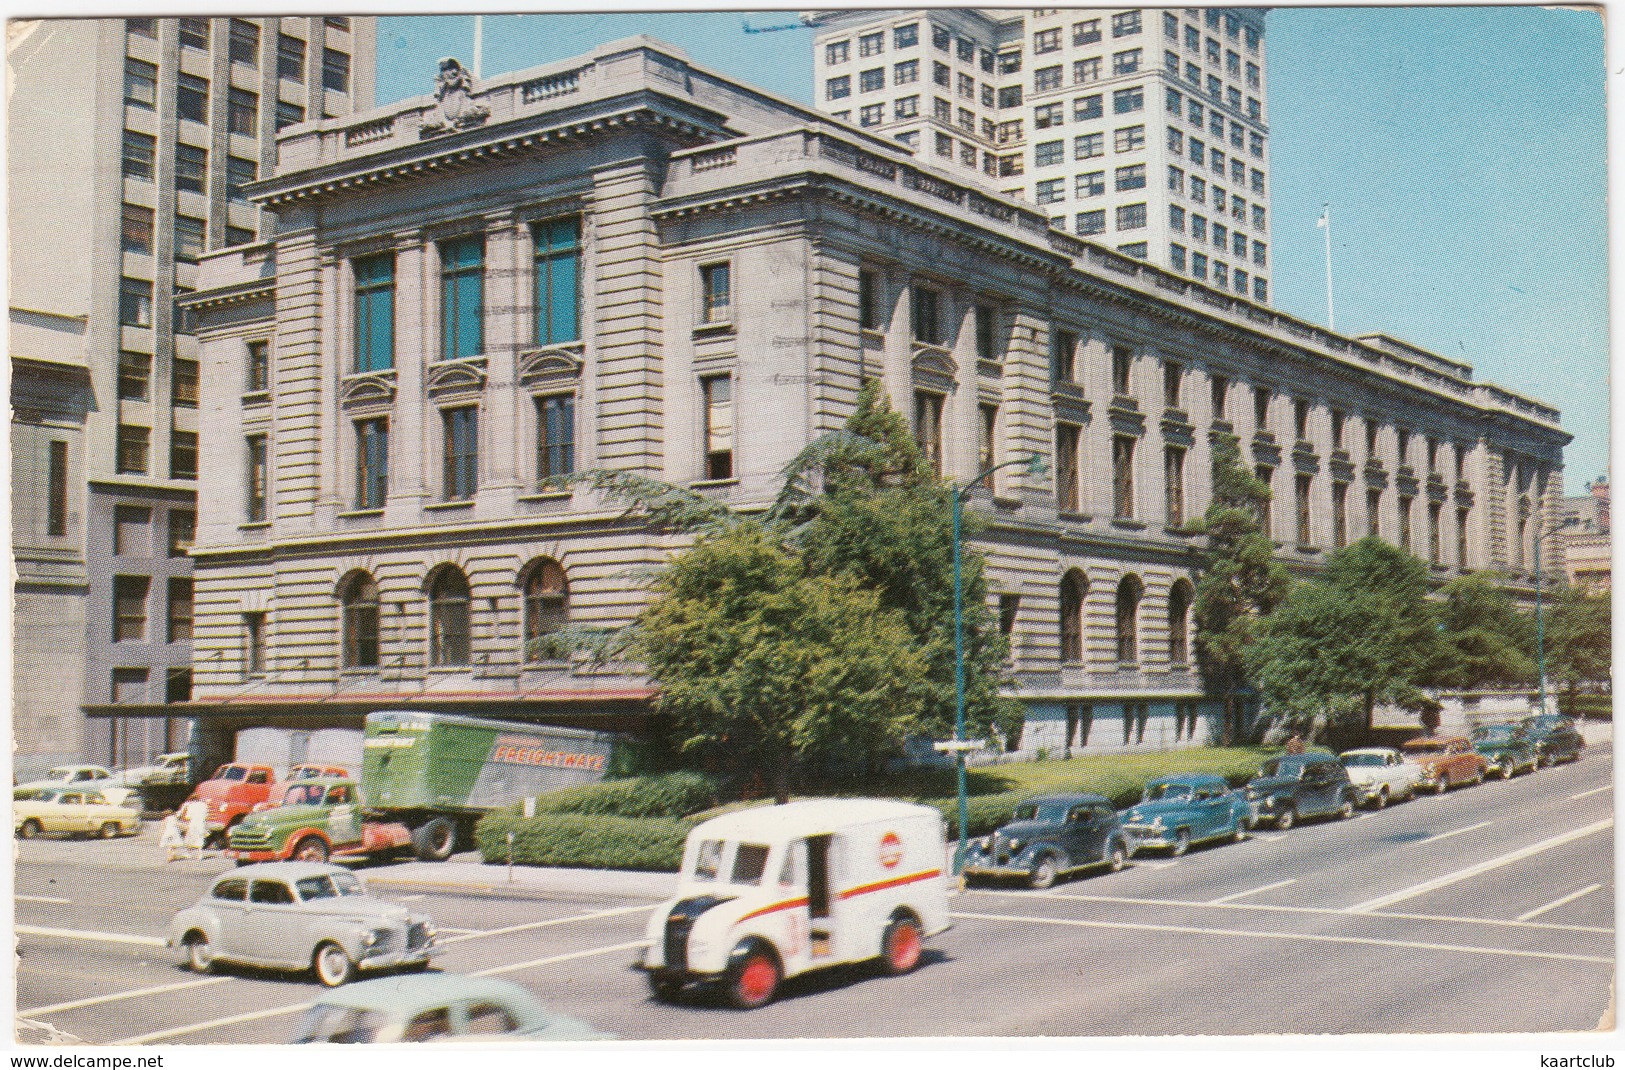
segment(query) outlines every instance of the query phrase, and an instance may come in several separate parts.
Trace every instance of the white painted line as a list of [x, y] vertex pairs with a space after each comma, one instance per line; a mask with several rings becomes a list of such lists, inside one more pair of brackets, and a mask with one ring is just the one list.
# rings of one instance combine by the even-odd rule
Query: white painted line
[[18, 1015], [44, 1015], [122, 1000], [222, 983], [231, 978], [219, 976], [108, 994], [69, 1002], [20, 1010]]
[[437, 942], [442, 946], [473, 939], [500, 935], [586, 921], [638, 912], [646, 912], [654, 909], [657, 904], [650, 905], [615, 908], [495, 929], [470, 932]]
[[1414, 842], [1419, 845], [1431, 843], [1486, 827], [1493, 822], [1487, 821], [1473, 825], [1434, 835]]
[[437, 926], [437, 932], [441, 933], [474, 934], [478, 933], [483, 934], [485, 930], [472, 929], [446, 926]]
[[14, 895], [14, 898], [19, 901], [23, 901], [52, 904], [70, 904], [71, 900], [61, 897], [28, 895], [19, 893]]
[[425, 894], [419, 893], [415, 894], [403, 895], [395, 897], [398, 902], [409, 902], [418, 901], [427, 898]]
[[1296, 879], [1288, 879], [1209, 901], [1206, 905], [1220, 905], [1266, 891], [1287, 886], [1296, 883]]
[[1390, 905], [1448, 886], [1567, 843], [1611, 828], [1615, 824], [1612, 817], [1594, 823], [1527, 846], [1481, 863], [1346, 908], [1349, 913], [1369, 913]]
[[112, 1042], [113, 1046], [145, 1044], [220, 1027], [295, 1013], [309, 1006], [308, 1001], [264, 1010], [244, 1013], [144, 1034]]
[[1174, 867], [1180, 864], [1176, 861], [1165, 861], [1161, 862], [1145, 860], [1136, 860], [1132, 864], [1137, 867], [1160, 870]]
[[1281, 834], [1277, 834], [1273, 835], [1254, 832], [1250, 838], [1256, 840], [1268, 842], [1278, 842], [1286, 837]]
[[1218, 929], [1201, 927], [1091, 921], [1030, 916], [970, 913], [950, 913], [953, 918], [1015, 922], [1022, 924], [1046, 924], [1115, 930], [1178, 933], [1213, 936], [1337, 943], [1500, 956], [1600, 963], [1613, 965], [1613, 958], [1512, 949], [1320, 934]]
[[1569, 894], [1519, 916], [1517, 921], [1526, 921], [1559, 907], [1601, 888], [1601, 883], [1595, 883]]
[[147, 946], [165, 946], [165, 941], [161, 938], [131, 934], [98, 932], [94, 931], [38, 927], [25, 925], [15, 925], [15, 932], [22, 934], [79, 939], [105, 942], [137, 944]]
[[492, 976], [567, 961], [638, 948], [647, 946], [647, 941], [638, 940], [581, 951], [561, 954], [525, 962], [508, 964], [473, 972], [470, 976]]
[[1575, 794], [1570, 796], [1570, 800], [1575, 800], [1587, 797], [1591, 795], [1610, 790], [1614, 787], [1610, 784], [1602, 786]]

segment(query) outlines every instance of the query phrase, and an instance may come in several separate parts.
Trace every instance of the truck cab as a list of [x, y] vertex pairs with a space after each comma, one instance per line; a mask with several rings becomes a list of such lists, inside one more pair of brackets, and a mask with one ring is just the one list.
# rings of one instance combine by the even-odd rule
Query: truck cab
[[655, 997], [670, 1001], [691, 986], [721, 987], [730, 1004], [747, 1009], [770, 1003], [783, 979], [837, 964], [874, 961], [889, 975], [910, 972], [921, 959], [923, 940], [949, 928], [943, 870], [945, 837], [942, 816], [933, 809], [888, 800], [806, 800], [728, 814], [698, 826], [688, 836], [676, 895], [652, 914], [648, 930], [649, 945], [637, 967], [647, 972]]
[[210, 833], [218, 833], [229, 829], [258, 804], [267, 801], [270, 797], [275, 778], [272, 766], [233, 762], [220, 766], [211, 778], [197, 785], [189, 800], [201, 800], [208, 805], [207, 827]]

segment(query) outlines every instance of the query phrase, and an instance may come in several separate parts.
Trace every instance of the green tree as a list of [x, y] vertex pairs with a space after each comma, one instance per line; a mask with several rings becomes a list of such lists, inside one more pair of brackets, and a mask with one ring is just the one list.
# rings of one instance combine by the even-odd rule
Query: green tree
[[1439, 656], [1429, 676], [1432, 685], [1451, 690], [1469, 690], [1493, 686], [1526, 684], [1536, 680], [1532, 620], [1518, 609], [1517, 603], [1495, 573], [1477, 572], [1451, 580], [1442, 590], [1443, 601], [1439, 608], [1440, 639]]
[[1606, 596], [1592, 594], [1584, 587], [1564, 585], [1552, 592], [1550, 605], [1546, 612], [1546, 665], [1549, 679], [1557, 681], [1567, 695], [1567, 708], [1574, 711], [1577, 692], [1582, 683], [1611, 680], [1611, 605]]
[[1259, 518], [1270, 497], [1268, 487], [1246, 470], [1233, 437], [1227, 435], [1216, 443], [1212, 462], [1213, 498], [1202, 519], [1191, 527], [1207, 536], [1205, 562], [1194, 595], [1195, 648], [1199, 667], [1208, 690], [1223, 697], [1225, 709], [1222, 732], [1222, 744], [1230, 746], [1237, 723], [1236, 692], [1246, 677], [1246, 652], [1253, 643], [1265, 618], [1285, 597], [1288, 585], [1285, 569], [1275, 557], [1272, 541], [1263, 533]]

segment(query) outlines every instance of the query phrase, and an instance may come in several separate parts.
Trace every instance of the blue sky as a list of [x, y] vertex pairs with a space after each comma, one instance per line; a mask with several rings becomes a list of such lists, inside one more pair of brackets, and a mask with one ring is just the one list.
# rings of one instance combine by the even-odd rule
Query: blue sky
[[[1526, 7], [1337, 8], [1290, 7], [1271, 10], [1267, 28], [1275, 307], [1317, 323], [1327, 322], [1324, 235], [1315, 225], [1323, 203], [1331, 204], [1336, 325], [1343, 334], [1388, 333], [1474, 366], [1478, 377], [1556, 404], [1574, 441], [1566, 450], [1566, 492], [1579, 495], [1586, 481], [1607, 470], [1609, 442], [1606, 193], [1603, 30], [1599, 13]], [[486, 17], [483, 68], [487, 76], [578, 55], [603, 42], [642, 32], [677, 44], [698, 62], [793, 99], [811, 103], [811, 30], [747, 34], [742, 29], [794, 24], [792, 11], [622, 13]], [[467, 15], [380, 18], [378, 100], [383, 104], [430, 90], [438, 56], [472, 57], [473, 19]]]

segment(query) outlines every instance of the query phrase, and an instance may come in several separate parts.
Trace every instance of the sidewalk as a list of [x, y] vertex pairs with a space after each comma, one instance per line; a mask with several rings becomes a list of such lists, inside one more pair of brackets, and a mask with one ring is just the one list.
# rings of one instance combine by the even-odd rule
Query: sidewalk
[[364, 880], [371, 886], [539, 898], [612, 898], [656, 902], [671, 897], [677, 884], [676, 873], [558, 868], [515, 865], [510, 872], [506, 865], [483, 864], [470, 855], [468, 861], [409, 862], [361, 870]]

